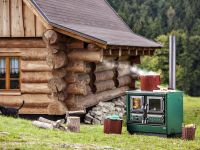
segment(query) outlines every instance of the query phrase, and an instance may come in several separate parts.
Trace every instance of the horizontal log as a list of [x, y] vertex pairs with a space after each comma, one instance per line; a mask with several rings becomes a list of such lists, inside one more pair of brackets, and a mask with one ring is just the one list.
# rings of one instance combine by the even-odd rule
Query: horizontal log
[[47, 107], [33, 107], [31, 108], [22, 108], [19, 112], [19, 114], [36, 115], [35, 114], [41, 115], [42, 114], [48, 114]]
[[80, 50], [78, 49], [74, 50], [72, 50], [72, 51], [68, 53], [68, 58], [71, 60], [77, 60], [91, 62], [102, 62], [103, 60], [103, 55], [102, 51], [96, 51], [98, 52], [89, 51], [81, 49]]
[[66, 67], [66, 71], [69, 72], [86, 73], [89, 73], [91, 71], [91, 67], [86, 62], [80, 61], [69, 61], [69, 62]]
[[52, 78], [49, 80], [47, 85], [48, 87], [51, 91], [57, 93], [55, 92], [60, 92], [65, 90], [67, 85], [66, 82], [61, 78], [55, 77], [53, 78]]
[[47, 65], [46, 61], [23, 61], [22, 59], [21, 64], [21, 70], [27, 72], [42, 72], [49, 71], [47, 72], [51, 71], [51, 68]]
[[57, 52], [59, 53], [53, 54], [49, 53], [46, 58], [47, 65], [52, 69], [59, 69], [63, 67], [67, 64], [67, 58], [65, 54], [65, 52], [61, 51]]
[[52, 101], [52, 100], [48, 98], [47, 94], [22, 94], [24, 95], [16, 96], [1, 96], [0, 101], [0, 105], [3, 106], [18, 108], [22, 103], [23, 99], [25, 102], [25, 103], [23, 107], [24, 108], [31, 108], [29, 109], [33, 108], [42, 107], [47, 107]]
[[46, 48], [46, 46], [44, 42], [41, 38], [1, 38], [0, 43], [0, 48]]
[[67, 49], [74, 49], [78, 48], [79, 49], [83, 49], [84, 47], [84, 42], [83, 42], [79, 40], [74, 40], [74, 39], [68, 42], [70, 43], [67, 43]]
[[88, 44], [87, 46], [87, 50], [92, 51], [98, 51], [102, 49], [98, 46], [94, 44]]
[[63, 37], [65, 36], [51, 29], [47, 30], [46, 30], [43, 35], [43, 39], [46, 44], [51, 44], [49, 45], [55, 44], [59, 42], [66, 42], [67, 40], [67, 38]]
[[134, 87], [135, 85], [135, 81], [131, 78], [132, 77], [128, 75], [126, 76], [125, 76], [118, 78], [118, 84], [119, 82], [118, 87], [129, 86]]
[[21, 49], [21, 59], [24, 60], [30, 60], [28, 61], [35, 60], [44, 60], [45, 62], [46, 58], [46, 57], [48, 53], [47, 54], [47, 49], [45, 48], [31, 48], [29, 49]]
[[117, 76], [120, 77], [128, 75], [132, 74], [131, 73], [129, 67], [128, 69], [126, 68], [124, 69], [118, 69], [117, 72]]
[[130, 61], [119, 61], [118, 63], [118, 67], [116, 68], [121, 69], [130, 69], [131, 66]]
[[51, 92], [52, 91], [48, 88], [47, 83], [22, 83], [21, 86], [21, 92], [24, 94], [50, 94]]
[[102, 81], [95, 83], [96, 92], [98, 92], [96, 93], [100, 92], [113, 89], [115, 88], [115, 84], [113, 80], [108, 80], [106, 81]]
[[51, 72], [22, 72], [21, 75], [21, 82], [24, 83], [48, 83], [48, 82], [52, 77], [53, 79], [53, 76]]
[[54, 92], [56, 93], [52, 93], [49, 95], [48, 96], [50, 99], [58, 101], [64, 101], [67, 97], [67, 93], [65, 92]]
[[48, 115], [62, 115], [66, 114], [68, 109], [67, 108], [65, 104], [66, 103], [64, 103], [60, 101], [53, 101], [53, 102], [49, 104], [47, 109], [48, 111]]
[[91, 83], [90, 82], [90, 78], [89, 74], [83, 74], [71, 73], [67, 73], [67, 75], [65, 77], [65, 81], [68, 83], [73, 83], [78, 82], [76, 83], [83, 81], [87, 84]]
[[79, 96], [71, 95], [65, 102], [69, 110], [72, 111], [85, 109], [96, 105], [101, 101], [107, 101], [120, 96], [125, 94], [126, 91], [129, 90], [129, 87], [125, 86], [126, 87], [117, 88], [113, 90], [110, 90], [102, 92], [96, 94], [92, 94], [87, 96]]
[[82, 82], [70, 84], [67, 86], [66, 92], [69, 94], [86, 95], [88, 94], [87, 88], [87, 84], [83, 81]]
[[34, 121], [31, 123], [35, 126], [39, 128], [48, 129], [53, 129], [53, 125], [51, 124], [38, 121]]
[[109, 80], [113, 79], [114, 75], [114, 74], [113, 70], [109, 70], [107, 71], [95, 72], [95, 80], [96, 82], [100, 81]]
[[114, 63], [110, 63], [110, 62], [105, 61], [102, 63], [97, 63], [95, 68], [95, 72], [98, 72], [110, 70], [114, 69], [116, 66]]

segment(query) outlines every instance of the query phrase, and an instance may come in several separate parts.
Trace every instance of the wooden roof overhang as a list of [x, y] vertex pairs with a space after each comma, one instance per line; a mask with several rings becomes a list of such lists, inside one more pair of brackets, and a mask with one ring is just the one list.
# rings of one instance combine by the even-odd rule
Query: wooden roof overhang
[[[138, 46], [128, 45], [125, 46], [120, 44], [118, 46], [116, 42], [114, 45], [97, 37], [94, 37], [90, 35], [85, 34], [79, 31], [72, 29], [74, 28], [69, 28], [65, 26], [61, 25], [51, 21], [41, 10], [34, 2], [34, 0], [23, 0], [25, 3], [40, 20], [44, 25], [47, 29], [52, 29], [58, 32], [71, 37], [82, 41], [87, 43], [91, 43], [96, 45], [103, 49], [104, 49], [104, 55], [114, 55], [118, 56], [131, 55], [137, 56], [138, 55], [151, 55], [154, 53], [155, 49], [163, 47], [162, 46], [162, 45], [149, 40], [150, 42], [153, 42], [153, 47], [146, 46], [142, 47]], [[148, 40], [148, 39], [143, 38], [146, 40]]]

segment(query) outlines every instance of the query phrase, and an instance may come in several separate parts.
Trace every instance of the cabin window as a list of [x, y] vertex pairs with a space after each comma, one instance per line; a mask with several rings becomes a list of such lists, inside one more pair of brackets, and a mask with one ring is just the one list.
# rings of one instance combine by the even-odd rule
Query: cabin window
[[0, 90], [15, 90], [20, 89], [20, 62], [18, 57], [0, 57]]

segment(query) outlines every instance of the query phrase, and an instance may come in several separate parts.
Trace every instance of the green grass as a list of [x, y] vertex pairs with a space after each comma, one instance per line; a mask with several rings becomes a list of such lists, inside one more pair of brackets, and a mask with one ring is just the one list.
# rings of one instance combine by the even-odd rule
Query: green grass
[[[107, 135], [103, 134], [103, 126], [93, 126], [81, 125], [81, 133], [72, 133], [59, 131], [39, 129], [31, 125], [31, 121], [2, 117], [0, 117], [0, 149], [38, 149], [36, 150], [45, 149], [74, 149], [69, 147], [63, 144], [68, 144], [75, 143], [80, 144], [86, 149], [95, 149], [96, 146], [110, 146], [115, 148], [126, 149], [126, 150], [133, 149], [153, 149], [186, 149], [184, 150], [193, 149], [200, 149], [200, 130], [198, 127], [195, 141], [184, 141], [180, 139], [169, 139], [157, 137], [144, 136], [138, 135], [129, 135], [126, 130], [126, 127], [123, 127], [123, 135]], [[200, 124], [200, 98], [194, 98], [185, 96], [184, 103], [184, 110], [185, 112], [184, 117], [185, 123], [193, 123], [197, 124], [197, 128]]]

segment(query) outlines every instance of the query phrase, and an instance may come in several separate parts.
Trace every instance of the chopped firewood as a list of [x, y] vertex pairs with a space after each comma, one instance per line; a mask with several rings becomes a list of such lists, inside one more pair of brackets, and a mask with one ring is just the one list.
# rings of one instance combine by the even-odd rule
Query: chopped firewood
[[47, 123], [38, 121], [34, 121], [31, 123], [35, 126], [40, 127], [38, 128], [49, 129], [53, 129], [54, 128], [52, 124]]

